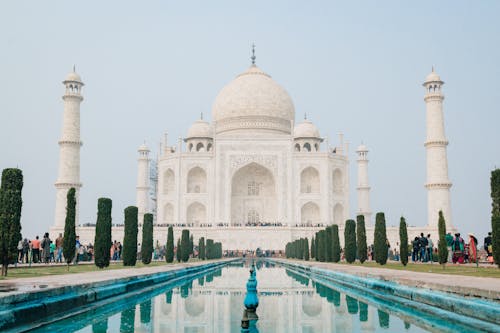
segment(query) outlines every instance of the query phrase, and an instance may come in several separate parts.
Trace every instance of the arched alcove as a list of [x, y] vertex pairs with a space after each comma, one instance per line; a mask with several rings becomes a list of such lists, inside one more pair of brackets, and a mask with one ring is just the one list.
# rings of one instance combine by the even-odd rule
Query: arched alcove
[[187, 176], [187, 190], [186, 188], [187, 193], [206, 193], [206, 188], [207, 178], [205, 170], [200, 167], [195, 167], [191, 169], [190, 169]]
[[270, 170], [257, 163], [251, 163], [239, 169], [233, 176], [231, 183], [231, 223], [243, 224], [248, 223], [249, 213], [251, 213], [251, 219], [254, 221], [257, 215], [259, 222], [272, 222], [276, 221], [277, 215], [277, 202], [275, 184], [274, 178]]
[[312, 202], [307, 202], [309, 203], [304, 204], [301, 209], [301, 222], [302, 224], [311, 225], [315, 225], [320, 223], [320, 209], [318, 205], [316, 203]]
[[163, 183], [163, 193], [166, 194], [173, 194], [175, 189], [175, 175], [172, 169], [169, 169], [164, 172]]
[[204, 205], [198, 202], [194, 202], [188, 206], [186, 216], [187, 223], [194, 226], [198, 226], [202, 224], [206, 223], [206, 209]]
[[307, 167], [301, 172], [300, 179], [300, 192], [303, 193], [319, 193], [320, 191], [320, 180], [319, 173], [317, 169], [313, 167]]
[[339, 193], [343, 191], [344, 183], [342, 173], [338, 168], [333, 171], [333, 191]]

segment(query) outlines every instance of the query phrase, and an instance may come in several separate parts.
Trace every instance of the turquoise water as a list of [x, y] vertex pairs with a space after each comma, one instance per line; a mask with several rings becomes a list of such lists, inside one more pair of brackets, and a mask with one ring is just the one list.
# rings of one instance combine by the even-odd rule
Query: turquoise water
[[[474, 332], [474, 327], [453, 327], [453, 323], [443, 323], [440, 319], [412, 312], [397, 304], [393, 305], [334, 286], [330, 287], [287, 269], [268, 263], [258, 262], [257, 272], [259, 300], [257, 328], [259, 332], [298, 332], [302, 333], [329, 332], [440, 332], [450, 330], [457, 332]], [[248, 264], [241, 263], [228, 266], [190, 280], [185, 280], [179, 285], [171, 286], [126, 298], [122, 297], [105, 306], [40, 328], [40, 332], [166, 332], [201, 333], [240, 332], [246, 281], [249, 277]]]

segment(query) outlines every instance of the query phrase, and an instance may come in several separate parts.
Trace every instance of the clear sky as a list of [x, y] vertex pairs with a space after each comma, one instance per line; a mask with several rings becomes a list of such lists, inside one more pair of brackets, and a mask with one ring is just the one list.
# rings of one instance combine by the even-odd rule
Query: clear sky
[[422, 83], [433, 64], [444, 81], [446, 134], [449, 141], [448, 152], [453, 221], [463, 233], [474, 231], [481, 239], [490, 228], [490, 200], [489, 179], [491, 170], [500, 164], [500, 19], [500, 1], [263, 1], [5, 1], [0, 4], [0, 169], [19, 166], [24, 174], [22, 227], [24, 236], [32, 237], [47, 230], [54, 222], [55, 190], [59, 153], [58, 147], [63, 111], [63, 80], [74, 64], [85, 83], [81, 115], [81, 178], [82, 182], [80, 222], [95, 222], [98, 197], [113, 198], [113, 223], [123, 222], [123, 208], [135, 203], [138, 146], [146, 140], [156, 155], [161, 137], [167, 130], [171, 142], [184, 135], [202, 111], [209, 118], [213, 101], [219, 90], [250, 65], [250, 44], [256, 42], [257, 64], [287, 90], [294, 101], [297, 121], [305, 113], [335, 145], [340, 131], [351, 144], [350, 159], [351, 216], [356, 208], [356, 168], [354, 148], [363, 141], [369, 148], [372, 210], [385, 212], [388, 225], [397, 225], [402, 213], [410, 225], [426, 225], [425, 158], [425, 108]]

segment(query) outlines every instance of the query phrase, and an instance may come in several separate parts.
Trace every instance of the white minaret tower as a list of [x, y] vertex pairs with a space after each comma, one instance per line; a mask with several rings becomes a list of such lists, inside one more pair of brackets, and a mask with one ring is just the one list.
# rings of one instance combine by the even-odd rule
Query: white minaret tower
[[436, 73], [433, 68], [423, 84], [425, 88], [426, 116], [426, 140], [425, 145], [426, 149], [427, 171], [427, 181], [425, 185], [428, 193], [428, 226], [437, 230], [438, 223], [439, 211], [442, 209], [448, 231], [452, 226], [450, 199], [450, 188], [452, 184], [449, 180], [448, 175], [447, 152], [446, 148], [448, 144], [445, 134], [444, 126], [443, 105], [444, 96], [441, 89], [444, 83]]
[[146, 144], [144, 144], [139, 147], [138, 151], [139, 155], [138, 160], [138, 173], [137, 177], [136, 198], [136, 204], [138, 208], [138, 220], [141, 225], [143, 222], [143, 218], [144, 214], [149, 213], [149, 192], [150, 188], [149, 181], [149, 153], [150, 151]]
[[65, 93], [62, 98], [64, 102], [63, 123], [61, 137], [59, 142], [60, 152], [58, 177], [55, 185], [56, 191], [55, 228], [64, 228], [66, 215], [67, 193], [70, 188], [74, 187], [76, 191], [76, 225], [78, 225], [79, 211], [79, 191], [82, 185], [80, 181], [80, 148], [83, 144], [80, 140], [80, 104], [83, 99], [81, 92], [83, 84], [80, 77], [73, 67], [73, 72], [69, 73], [67, 77], [63, 82], [65, 86]]
[[370, 209], [370, 199], [369, 195], [370, 189], [368, 178], [368, 150], [365, 145], [361, 144], [356, 151], [358, 155], [357, 163], [358, 165], [358, 183], [357, 187], [358, 201], [358, 210], [356, 215], [363, 215], [365, 218], [365, 222], [368, 226], [371, 222], [371, 217], [372, 213]]

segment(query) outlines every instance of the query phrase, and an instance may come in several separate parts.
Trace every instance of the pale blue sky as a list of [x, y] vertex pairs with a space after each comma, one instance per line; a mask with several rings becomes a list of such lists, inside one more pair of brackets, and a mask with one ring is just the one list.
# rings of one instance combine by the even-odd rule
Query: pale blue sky
[[250, 44], [257, 44], [257, 64], [289, 91], [295, 105], [297, 120], [301, 120], [305, 111], [323, 135], [337, 141], [337, 133], [342, 131], [351, 143], [351, 215], [356, 209], [356, 168], [354, 148], [363, 141], [369, 148], [372, 210], [385, 212], [388, 225], [396, 225], [402, 213], [411, 225], [425, 225], [426, 218], [425, 165], [425, 106], [421, 84], [433, 65], [444, 81], [446, 134], [450, 143], [448, 150], [453, 222], [464, 233], [474, 231], [481, 239], [490, 228], [489, 176], [492, 169], [500, 164], [500, 92], [500, 19], [500, 1], [245, 1], [13, 1], [0, 3], [0, 168], [20, 166], [25, 176], [23, 216], [23, 234], [30, 237], [48, 230], [54, 219], [55, 191], [59, 153], [57, 143], [61, 130], [63, 80], [74, 64], [85, 83], [81, 117], [83, 147], [81, 151], [81, 222], [95, 222], [97, 198], [105, 196], [113, 198], [113, 222], [122, 222], [124, 207], [135, 203], [137, 147], [145, 140], [156, 151], [163, 132], [168, 131], [171, 141], [183, 135], [202, 111], [209, 118], [213, 101], [220, 89], [250, 65]]

